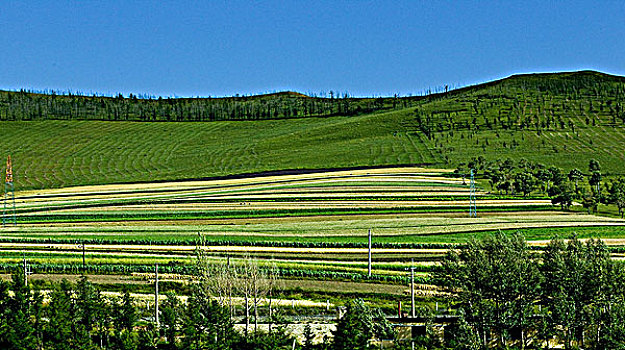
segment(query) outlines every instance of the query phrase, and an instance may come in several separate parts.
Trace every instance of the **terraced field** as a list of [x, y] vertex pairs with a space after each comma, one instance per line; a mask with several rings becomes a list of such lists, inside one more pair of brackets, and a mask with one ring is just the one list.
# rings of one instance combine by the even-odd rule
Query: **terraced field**
[[[19, 225], [3, 227], [0, 231], [0, 268], [7, 269], [27, 258], [37, 272], [74, 273], [83, 272], [82, 255], [84, 245], [86, 273], [122, 274], [148, 272], [158, 262], [164, 272], [185, 274], [191, 272], [198, 236], [202, 235], [206, 241], [205, 250], [215, 260], [227, 257], [236, 265], [245, 255], [259, 258], [262, 266], [276, 266], [283, 278], [362, 281], [402, 284], [407, 283], [406, 268], [416, 263], [418, 281], [427, 284], [438, 259], [455, 244], [499, 230], [521, 231], [538, 245], [557, 234], [567, 236], [576, 231], [579, 237], [604, 237], [614, 239], [613, 245], [621, 245], [620, 238], [625, 238], [625, 220], [556, 210], [547, 198], [531, 197], [496, 196], [477, 188], [478, 218], [468, 218], [469, 185], [448, 170], [411, 167], [398, 167], [250, 177], [211, 180], [87, 186], [17, 192], [16, 200]], [[373, 276], [367, 276], [368, 229], [373, 231]]]

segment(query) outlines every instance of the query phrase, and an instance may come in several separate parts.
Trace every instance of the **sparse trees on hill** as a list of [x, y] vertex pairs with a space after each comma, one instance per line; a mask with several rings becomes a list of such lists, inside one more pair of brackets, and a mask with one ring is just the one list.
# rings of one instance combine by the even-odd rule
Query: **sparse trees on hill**
[[583, 180], [583, 176], [582, 172], [578, 169], [574, 168], [576, 169], [572, 169], [568, 174], [568, 177], [569, 181], [573, 181], [575, 185], [575, 193], [579, 193], [579, 187], [578, 185], [579, 181]]
[[[237, 95], [227, 98], [155, 98], [148, 96], [139, 97], [131, 93], [126, 99], [121, 93], [114, 97], [94, 96], [84, 96], [73, 94], [37, 94], [24, 91], [16, 92], [0, 91], [0, 120], [84, 120], [137, 121], [204, 122], [224, 120], [254, 120], [311, 117], [340, 115], [349, 116], [381, 110], [395, 109], [399, 104], [397, 98], [393, 97], [376, 99], [370, 98], [350, 98], [346, 91], [341, 99], [338, 93], [333, 92], [331, 98], [321, 98], [289, 92], [249, 97]], [[403, 107], [411, 105], [415, 99], [403, 99]]]
[[588, 178], [588, 185], [584, 186], [580, 181], [585, 177], [579, 169], [572, 169], [566, 176], [560, 168], [553, 166], [549, 167], [523, 159], [516, 162], [510, 159], [490, 161], [486, 161], [483, 157], [476, 157], [466, 165], [460, 164], [454, 173], [465, 177], [471, 167], [479, 169], [476, 173], [488, 180], [492, 191], [501, 194], [526, 196], [535, 193], [549, 196], [553, 205], [558, 205], [564, 210], [568, 210], [576, 201], [590, 212], [597, 212], [600, 204], [612, 204], [616, 206], [620, 216], [625, 217], [625, 182], [623, 178], [614, 179], [609, 182], [604, 181], [598, 162], [594, 160], [590, 160], [589, 169], [595, 170]]

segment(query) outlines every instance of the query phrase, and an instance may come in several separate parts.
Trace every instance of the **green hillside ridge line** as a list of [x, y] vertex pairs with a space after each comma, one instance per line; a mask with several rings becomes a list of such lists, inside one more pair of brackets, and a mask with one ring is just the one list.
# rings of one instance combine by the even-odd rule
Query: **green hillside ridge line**
[[135, 95], [131, 93], [132, 97], [114, 96], [95, 94], [89, 95], [78, 92], [74, 93], [53, 91], [49, 92], [34, 92], [27, 89], [15, 90], [4, 90], [0, 89], [0, 94], [4, 94], [25, 95], [33, 97], [48, 97], [58, 99], [69, 98], [100, 99], [131, 101], [157, 101], [161, 100], [198, 101], [204, 100], [209, 101], [236, 101], [258, 100], [285, 97], [289, 97], [304, 98], [322, 100], [351, 100], [392, 99], [421, 100], [432, 97], [449, 96], [494, 86], [501, 83], [521, 79], [538, 79], [542, 80], [551, 79], [562, 79], [584, 77], [592, 77], [604, 80], [623, 83], [625, 81], [625, 77], [592, 70], [580, 70], [578, 71], [571, 71], [548, 73], [527, 73], [513, 74], [507, 77], [487, 82], [474, 84], [452, 89], [446, 92], [439, 92], [422, 95], [409, 96], [351, 97], [340, 97], [333, 98], [312, 96], [300, 92], [287, 90], [283, 91], [250, 95], [245, 95], [214, 97], [167, 97], [159, 96], [143, 97], [143, 95]]
[[[576, 72], [514, 75], [503, 79], [427, 96], [371, 98], [330, 98], [304, 97], [290, 92], [251, 97], [238, 97], [201, 100], [218, 103], [213, 109], [224, 116], [208, 120], [251, 118], [253, 110], [261, 113], [272, 112], [255, 120], [230, 120], [196, 123], [138, 121], [131, 121], [135, 109], [141, 113], [163, 106], [176, 117], [170, 120], [195, 120], [191, 111], [205, 108], [194, 104], [198, 99], [143, 100], [132, 98], [107, 98], [101, 110], [125, 116], [114, 121], [76, 120], [89, 118], [87, 105], [101, 97], [59, 96], [32, 94], [25, 92], [0, 92], [1, 157], [13, 156], [16, 190], [102, 184], [203, 179], [286, 170], [304, 171], [422, 164], [442, 168], [454, 168], [480, 155], [488, 161], [500, 159], [527, 160], [568, 170], [577, 168], [586, 173], [590, 158], [601, 162], [603, 176], [625, 175], [625, 78], [592, 71]], [[79, 107], [59, 120], [45, 120], [43, 106], [66, 100]], [[294, 112], [311, 109], [301, 99], [322, 103], [318, 112]], [[9, 121], [5, 119], [35, 119]]]

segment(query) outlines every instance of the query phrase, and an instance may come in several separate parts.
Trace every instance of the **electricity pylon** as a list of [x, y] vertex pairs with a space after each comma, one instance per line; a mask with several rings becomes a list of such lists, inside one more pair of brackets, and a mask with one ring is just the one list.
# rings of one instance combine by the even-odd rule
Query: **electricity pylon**
[[470, 171], [470, 201], [469, 216], [472, 217], [477, 217], [476, 206], [476, 191], [474, 175], [474, 171], [472, 168]]

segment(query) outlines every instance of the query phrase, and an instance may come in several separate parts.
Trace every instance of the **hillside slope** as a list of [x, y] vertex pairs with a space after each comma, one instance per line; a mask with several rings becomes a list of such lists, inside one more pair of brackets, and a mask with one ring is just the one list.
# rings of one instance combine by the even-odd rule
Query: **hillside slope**
[[330, 168], [380, 165], [433, 163], [437, 161], [416, 135], [409, 135], [403, 125], [408, 114], [401, 112], [355, 117], [315, 118], [257, 121], [235, 121], [200, 123], [66, 121], [0, 122], [3, 136], [0, 141], [0, 148], [11, 154], [13, 159], [16, 185], [18, 189], [59, 187], [72, 185], [200, 178], [283, 169]]
[[500, 158], [520, 159], [524, 158], [549, 165], [556, 165], [565, 169], [578, 168], [585, 171], [591, 158], [597, 159], [607, 172], [625, 174], [625, 78], [595, 72], [585, 71], [569, 73], [518, 75], [503, 80], [463, 89], [419, 102], [414, 112], [414, 119], [406, 127], [425, 135], [425, 146], [446, 158], [445, 162], [454, 166], [480, 155], [489, 160]]
[[[354, 99], [337, 99], [331, 102], [378, 103], [380, 110], [369, 113], [363, 110], [348, 116], [284, 118], [252, 121], [219, 121], [198, 123], [68, 120], [1, 121], [0, 156], [13, 155], [18, 189], [55, 187], [74, 185], [198, 178], [287, 169], [311, 169], [390, 165], [422, 164], [453, 168], [477, 156], [492, 160], [500, 158], [523, 158], [568, 169], [575, 167], [585, 171], [591, 158], [599, 160], [605, 174], [625, 174], [625, 78], [593, 72], [573, 72], [514, 76], [501, 80], [420, 98]], [[259, 96], [270, 105], [273, 98], [308, 99], [323, 103], [328, 100], [290, 94]], [[60, 98], [38, 94], [40, 100]], [[77, 104], [89, 97], [73, 97]], [[10, 93], [29, 97], [29, 93]], [[128, 106], [134, 102], [124, 99]]]

